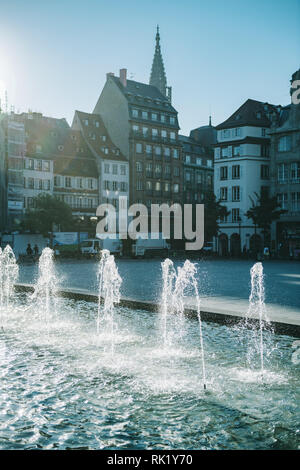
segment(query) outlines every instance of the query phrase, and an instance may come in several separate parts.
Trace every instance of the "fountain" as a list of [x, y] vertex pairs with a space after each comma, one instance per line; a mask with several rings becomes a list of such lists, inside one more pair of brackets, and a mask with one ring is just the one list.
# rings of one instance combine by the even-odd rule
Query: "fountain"
[[114, 257], [108, 250], [101, 250], [101, 258], [99, 263], [98, 278], [98, 305], [97, 328], [97, 333], [100, 334], [101, 322], [104, 330], [104, 331], [109, 332], [111, 339], [111, 353], [114, 354], [114, 335], [115, 325], [114, 321], [115, 305], [120, 302], [120, 288], [122, 281], [117, 268]]
[[179, 333], [179, 338], [183, 337], [185, 333], [184, 328], [184, 316], [186, 293], [189, 287], [193, 288], [196, 299], [197, 315], [199, 326], [199, 334], [202, 364], [203, 381], [204, 389], [206, 389], [206, 374], [202, 328], [200, 305], [200, 298], [196, 278], [197, 270], [195, 264], [187, 260], [182, 267], [178, 267], [177, 272], [174, 267], [173, 263], [170, 259], [166, 259], [162, 264], [163, 284], [162, 300], [161, 305], [163, 324], [163, 337], [165, 349], [171, 345], [172, 339], [176, 332], [171, 333], [168, 324], [169, 320], [178, 318], [178, 321], [175, 320], [175, 327]]
[[[249, 298], [249, 305], [248, 310], [246, 314], [246, 326], [251, 329], [252, 329], [254, 333], [253, 337], [260, 355], [260, 362], [261, 378], [263, 378], [264, 372], [264, 352], [263, 333], [265, 326], [269, 321], [266, 314], [265, 301], [264, 283], [263, 276], [263, 266], [261, 262], [256, 262], [253, 266], [250, 271], [251, 279], [251, 290]], [[255, 336], [256, 328], [249, 322], [254, 318], [259, 318], [259, 336], [258, 341]]]
[[3, 308], [4, 304], [8, 308], [13, 295], [14, 290], [14, 286], [18, 278], [19, 270], [14, 253], [11, 247], [7, 245], [0, 255], [0, 304]]
[[56, 295], [58, 288], [58, 280], [55, 271], [54, 262], [53, 258], [54, 254], [53, 250], [47, 247], [43, 249], [39, 261], [39, 276], [32, 295], [31, 300], [40, 305], [38, 311], [44, 313], [43, 318], [47, 323], [52, 316], [56, 314]]
[[[46, 248], [42, 253], [39, 265], [39, 277], [31, 298], [36, 301], [30, 305], [39, 316], [38, 321], [27, 315], [22, 298], [18, 297], [20, 304], [7, 316], [6, 329], [0, 332], [0, 353], [1, 399], [5, 406], [3, 414], [1, 448], [50, 449], [88, 448], [93, 449], [173, 449], [236, 449], [297, 448], [299, 423], [297, 412], [299, 342], [285, 335], [267, 335], [268, 323], [265, 310], [262, 266], [258, 263], [251, 270], [251, 292], [247, 317], [249, 328], [239, 329], [207, 322], [205, 326], [205, 358], [204, 352], [199, 291], [196, 264], [187, 261], [177, 269], [169, 258], [162, 263], [161, 330], [157, 331], [157, 317], [153, 312], [124, 307], [119, 310], [121, 279], [113, 256], [106, 250], [102, 251], [98, 269], [98, 310], [95, 317], [95, 304], [85, 300], [62, 298], [59, 305], [61, 313], [45, 334], [44, 317], [48, 321], [55, 310], [58, 285], [52, 250]], [[240, 338], [246, 335], [250, 344], [256, 334], [255, 357], [260, 359], [260, 374], [264, 373], [264, 383], [268, 384], [268, 398], [257, 373], [243, 367], [240, 374], [241, 359], [246, 356], [246, 349]], [[7, 300], [7, 273], [10, 287], [15, 281], [12, 256], [0, 251], [0, 295], [4, 304]], [[186, 321], [184, 314], [188, 305], [197, 312], [198, 321]], [[209, 369], [209, 393], [199, 392], [199, 385], [206, 387], [206, 364]], [[201, 351], [202, 371], [199, 362], [199, 346]], [[259, 319], [259, 329], [255, 323], [252, 318]]]

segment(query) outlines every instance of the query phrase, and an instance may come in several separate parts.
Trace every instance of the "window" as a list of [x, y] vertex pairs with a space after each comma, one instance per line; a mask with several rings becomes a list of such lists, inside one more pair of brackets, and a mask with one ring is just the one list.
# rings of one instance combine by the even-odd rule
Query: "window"
[[200, 166], [201, 164], [202, 166], [202, 159], [198, 157], [197, 159], [196, 157], [196, 164]]
[[150, 145], [146, 145], [146, 152], [147, 154], [151, 154], [152, 152], [152, 146]]
[[146, 172], [151, 173], [152, 171], [152, 167], [153, 169], [152, 164], [153, 163], [147, 163], [146, 166]]
[[226, 138], [230, 137], [230, 130], [226, 129], [224, 129], [221, 134], [222, 138]]
[[170, 119], [170, 124], [174, 125], [175, 123], [175, 117], [171, 116]]
[[43, 167], [44, 171], [49, 172], [50, 170], [50, 162], [45, 161], [44, 163], [43, 161]]
[[269, 179], [269, 166], [267, 165], [261, 165], [260, 169], [261, 171], [260, 170], [260, 175], [261, 179]]
[[106, 135], [104, 135], [101, 137], [103, 142], [107, 141], [106, 140]]
[[110, 188], [110, 182], [107, 180], [105, 180], [104, 183], [104, 188], [105, 190], [109, 190]]
[[142, 113], [142, 118], [144, 119], [148, 119], [148, 112], [144, 111]]
[[235, 136], [241, 136], [241, 128], [235, 128]]
[[174, 148], [176, 149], [173, 149], [173, 158], [176, 158], [176, 160], [179, 156], [178, 149]]
[[70, 188], [71, 186], [71, 177], [65, 177], [65, 187]]
[[261, 145], [261, 156], [264, 157], [269, 157], [269, 145]]
[[115, 175], [119, 174], [118, 173], [118, 166], [117, 164], [113, 164], [112, 167], [112, 173]]
[[29, 169], [34, 170], [34, 160], [33, 159], [29, 159]]
[[98, 129], [100, 125], [99, 121], [98, 120], [97, 122], [96, 120], [95, 125]]
[[232, 189], [232, 200], [233, 202], [241, 200], [240, 199], [240, 187], [238, 186], [233, 186]]
[[155, 167], [155, 172], [156, 176], [161, 174], [162, 168], [160, 164], [156, 164]]
[[104, 172], [105, 174], [109, 174], [110, 172], [110, 165], [106, 163], [104, 165]]
[[136, 133], [139, 131], [139, 126], [137, 125], [133, 125], [132, 128], [133, 132]]
[[179, 193], [179, 183], [178, 185], [177, 183], [173, 185], [173, 192], [175, 193]]
[[161, 155], [161, 147], [160, 146], [156, 146], [155, 149], [155, 154], [157, 155]]
[[77, 187], [79, 188], [83, 188], [83, 182], [82, 178], [78, 178], [77, 181]]
[[165, 192], [169, 192], [170, 190], [170, 183], [166, 182], [165, 184], [164, 182], [164, 190]]
[[178, 166], [174, 166], [174, 171], [173, 169], [174, 176], [180, 176], [180, 170]]
[[171, 169], [170, 165], [165, 165], [164, 170], [165, 170], [165, 174], [168, 175], [172, 174], [171, 173]]
[[39, 180], [38, 181], [38, 189], [41, 190], [43, 189], [43, 180], [41, 179]]
[[156, 121], [158, 116], [156, 113], [152, 113], [151, 115], [151, 119]]
[[197, 184], [202, 184], [203, 178], [203, 177], [202, 173], [197, 173], [197, 177], [196, 175], [197, 180]]
[[232, 168], [232, 179], [239, 179], [240, 177], [240, 165], [233, 165]]
[[211, 187], [213, 184], [213, 179], [212, 175], [207, 175], [207, 185]]
[[121, 182], [120, 185], [120, 190], [123, 192], [127, 191], [127, 183], [125, 182]]
[[169, 147], [164, 147], [164, 155], [168, 157], [170, 156], [171, 152]]
[[291, 176], [292, 182], [298, 182], [300, 178], [300, 163], [296, 162], [292, 162], [294, 163], [291, 163]]
[[208, 159], [207, 162], [206, 161], [208, 167], [212, 167], [212, 160]]
[[232, 222], [235, 223], [239, 222], [240, 220], [239, 210], [238, 208], [234, 208], [233, 210], [232, 208]]
[[60, 187], [60, 176], [55, 176], [54, 179], [54, 186], [59, 187]]
[[278, 180], [279, 182], [283, 182], [287, 180], [288, 178], [288, 165], [284, 163], [278, 165]]
[[88, 120], [86, 118], [84, 121], [85, 126], [88, 126], [89, 124]]
[[142, 180], [138, 180], [137, 183], [137, 190], [143, 190], [143, 181]]
[[42, 151], [42, 146], [37, 144], [36, 147], [36, 153], [41, 153]]
[[37, 169], [40, 171], [42, 171], [43, 167], [43, 161], [41, 160], [37, 160]]
[[160, 191], [161, 189], [161, 183], [159, 182], [155, 182], [155, 189], [156, 191]]
[[146, 181], [146, 190], [151, 191], [152, 189], [152, 182], [150, 181]]
[[143, 171], [143, 167], [142, 162], [138, 161], [136, 163], [136, 170], [137, 172], [141, 172]]
[[283, 151], [287, 151], [291, 150], [291, 136], [284, 136], [280, 138], [278, 144], [278, 151], [283, 152]]
[[113, 181], [112, 184], [112, 189], [113, 191], [117, 191], [118, 189], [118, 182], [117, 181]]
[[222, 158], [227, 158], [228, 156], [228, 147], [224, 147], [220, 150], [222, 150]]
[[291, 211], [295, 212], [299, 212], [300, 210], [300, 192], [292, 192], [291, 195]]
[[166, 118], [165, 120], [165, 115], [163, 114], [161, 114], [161, 122], [165, 122]]
[[140, 143], [136, 143], [136, 153], [142, 153], [142, 144]]
[[241, 146], [236, 146], [234, 147], [233, 148], [233, 155], [236, 156], [240, 156], [241, 154]]
[[171, 140], [175, 140], [176, 138], [175, 132], [170, 132], [170, 138]]
[[88, 189], [93, 189], [93, 180], [94, 179], [90, 178], [88, 180]]
[[227, 187], [221, 187], [220, 190], [220, 199], [223, 201], [227, 201], [228, 194], [228, 190]]
[[189, 164], [191, 163], [191, 159], [190, 155], [186, 155], [185, 160], [186, 163]]
[[138, 117], [138, 110], [136, 109], [132, 109], [132, 116], [136, 118]]
[[228, 177], [228, 169], [226, 165], [225, 167], [221, 167], [220, 170], [220, 179], [223, 180], [227, 179]]
[[185, 180], [186, 182], [190, 182], [191, 180], [191, 173], [189, 172], [185, 172]]
[[126, 175], [126, 166], [125, 165], [121, 165], [120, 168], [121, 175]]
[[44, 180], [44, 189], [47, 191], [51, 190], [50, 189], [50, 180]]
[[148, 127], [144, 127], [142, 128], [143, 136], [147, 136], [148, 134]]
[[261, 136], [264, 137], [266, 136], [266, 130], [267, 129], [263, 128], [261, 130]]
[[163, 138], [167, 138], [167, 134], [166, 130], [162, 129], [164, 130], [161, 130], [161, 137]]
[[157, 137], [158, 135], [158, 130], [154, 128], [152, 128], [152, 135], [153, 137]]
[[279, 193], [277, 197], [278, 198], [278, 202], [282, 209], [287, 209], [287, 205], [288, 197], [287, 193]]

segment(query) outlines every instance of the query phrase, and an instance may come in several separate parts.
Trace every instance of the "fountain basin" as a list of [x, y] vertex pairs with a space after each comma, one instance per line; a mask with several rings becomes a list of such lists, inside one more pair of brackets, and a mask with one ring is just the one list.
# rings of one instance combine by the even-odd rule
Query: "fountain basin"
[[58, 298], [56, 312], [46, 325], [34, 309], [24, 313], [24, 293], [18, 295], [16, 304], [3, 312], [3, 329], [0, 334], [1, 413], [0, 444], [1, 449], [64, 449], [71, 448], [116, 449], [296, 449], [299, 445], [299, 367], [292, 360], [294, 337], [265, 333], [264, 338], [269, 354], [266, 354], [264, 384], [259, 379], [259, 357], [249, 366], [246, 359], [250, 332], [228, 327], [224, 325], [205, 322], [203, 330], [206, 358], [208, 393], [203, 390], [197, 322], [186, 318], [186, 333], [181, 342], [164, 349], [157, 333], [159, 316], [153, 312], [122, 307], [116, 308], [115, 349], [111, 355], [109, 335], [96, 331], [97, 308], [94, 302], [64, 298]]

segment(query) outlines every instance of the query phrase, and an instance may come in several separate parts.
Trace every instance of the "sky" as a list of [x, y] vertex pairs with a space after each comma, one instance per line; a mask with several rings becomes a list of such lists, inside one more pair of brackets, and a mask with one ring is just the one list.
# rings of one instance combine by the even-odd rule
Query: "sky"
[[54, 117], [65, 117], [71, 125], [75, 109], [92, 112], [106, 80], [106, 72], [118, 74], [120, 68], [128, 68], [128, 78], [148, 84], [154, 52], [156, 25], [160, 25], [161, 45], [168, 85], [172, 86], [173, 104], [178, 111], [181, 133], [188, 135], [191, 129], [207, 124], [211, 113], [213, 126], [227, 119], [248, 98], [284, 105], [290, 102], [289, 90], [291, 74], [300, 67], [300, 0], [114, 0], [109, 2], [105, 0], [0, 0], [0, 96], [3, 109], [5, 106], [5, 90], [7, 90], [8, 108], [14, 106], [15, 112], [32, 110]]

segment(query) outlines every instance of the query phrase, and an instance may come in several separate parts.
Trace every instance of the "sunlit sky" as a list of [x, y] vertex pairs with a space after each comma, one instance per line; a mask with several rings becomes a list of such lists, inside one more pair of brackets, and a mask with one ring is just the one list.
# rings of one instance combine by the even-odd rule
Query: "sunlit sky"
[[70, 124], [75, 109], [91, 112], [105, 83], [107, 71], [118, 73], [120, 68], [127, 67], [129, 78], [148, 83], [154, 51], [156, 24], [160, 25], [161, 43], [168, 83], [173, 89], [173, 104], [179, 112], [180, 131], [187, 134], [193, 128], [207, 124], [210, 112], [215, 125], [228, 118], [248, 97], [276, 104], [286, 104], [290, 102], [289, 89], [291, 74], [300, 67], [300, 0], [113, 0], [80, 0], [0, 0], [0, 97], [4, 108], [4, 90], [7, 90], [9, 108], [13, 104], [15, 111], [38, 111], [52, 117], [66, 117]]

